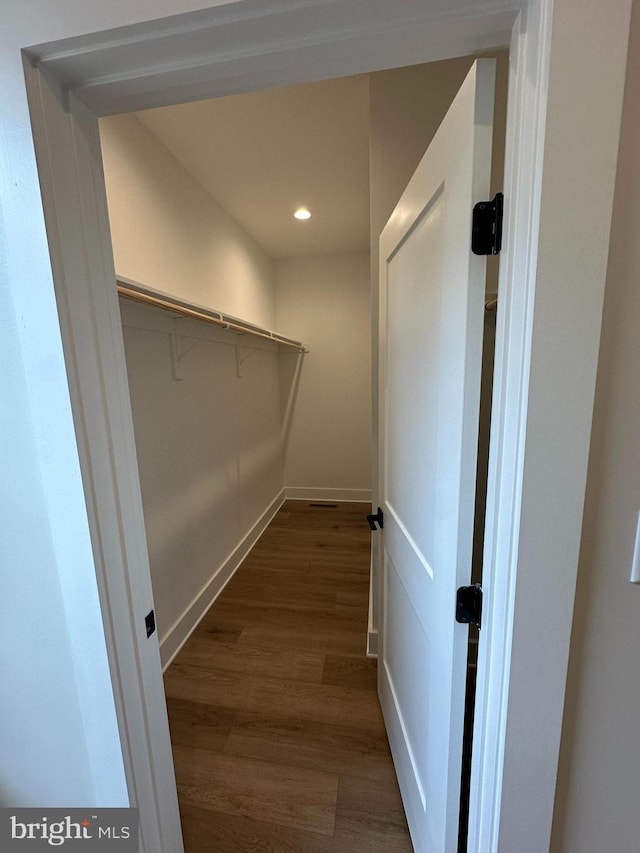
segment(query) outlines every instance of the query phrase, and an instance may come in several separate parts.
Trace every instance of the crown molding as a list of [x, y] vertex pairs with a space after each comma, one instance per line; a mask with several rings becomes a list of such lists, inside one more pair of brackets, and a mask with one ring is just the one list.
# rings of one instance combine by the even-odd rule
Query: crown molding
[[513, 23], [521, 4], [512, 0], [500, 0], [479, 4], [469, 0], [432, 0], [428, 2], [387, 0], [238, 0], [207, 9], [54, 43], [35, 46], [24, 51], [30, 63], [57, 80], [64, 92], [72, 93], [98, 116], [275, 86], [291, 84], [446, 58], [508, 44]]

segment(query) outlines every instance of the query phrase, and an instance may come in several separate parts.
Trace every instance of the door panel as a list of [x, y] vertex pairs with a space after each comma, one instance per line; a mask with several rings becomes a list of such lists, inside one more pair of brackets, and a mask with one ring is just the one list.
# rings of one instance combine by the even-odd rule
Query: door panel
[[[423, 760], [422, 752], [425, 743], [430, 738], [428, 733], [431, 687], [428, 649], [426, 654], [415, 660], [412, 651], [417, 642], [424, 642], [424, 629], [417, 611], [411, 604], [411, 598], [398, 571], [387, 555], [387, 620], [388, 630], [393, 633], [394, 643], [389, 646], [387, 656], [384, 663], [394, 699], [395, 709], [402, 726], [402, 732], [410, 758], [415, 783], [424, 809], [429, 798], [428, 763]], [[421, 701], [414, 701], [418, 693]]]
[[[393, 418], [387, 421], [385, 457], [385, 500], [395, 519], [403, 524], [427, 570], [431, 572], [425, 555], [432, 551], [437, 528], [436, 515], [438, 505], [434, 478], [429, 474], [438, 464], [438, 422], [426, 415], [438, 412], [438, 387], [436, 383], [414, 383], [413, 376], [418, 363], [426, 374], [437, 374], [439, 370], [440, 299], [442, 224], [442, 194], [438, 193], [429, 203], [420, 220], [401, 248], [389, 262], [387, 293], [387, 333], [394, 346], [388, 349], [386, 395], [386, 411], [402, 412], [402, 418]], [[418, 433], [421, 445], [411, 454], [404, 452]], [[434, 283], [434, 287], [423, 287], [425, 279]]]
[[467, 628], [454, 622], [456, 587], [470, 582], [475, 489], [485, 275], [485, 260], [470, 253], [471, 212], [475, 202], [488, 197], [493, 109], [494, 61], [476, 61], [382, 234], [380, 239], [381, 421], [384, 454], [382, 504], [385, 515], [382, 543], [384, 574], [380, 695], [413, 842], [419, 853], [453, 853], [457, 848], [461, 761], [466, 675]]

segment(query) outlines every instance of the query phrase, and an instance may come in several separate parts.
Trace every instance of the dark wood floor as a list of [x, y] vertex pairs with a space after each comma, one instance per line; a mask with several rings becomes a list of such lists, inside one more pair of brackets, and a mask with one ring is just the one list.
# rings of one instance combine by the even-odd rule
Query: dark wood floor
[[376, 664], [365, 657], [370, 539], [365, 517], [368, 505], [339, 503], [336, 508], [314, 507], [305, 502], [288, 500], [168, 670], [165, 681], [186, 853], [255, 853], [410, 853], [411, 845], [376, 694]]

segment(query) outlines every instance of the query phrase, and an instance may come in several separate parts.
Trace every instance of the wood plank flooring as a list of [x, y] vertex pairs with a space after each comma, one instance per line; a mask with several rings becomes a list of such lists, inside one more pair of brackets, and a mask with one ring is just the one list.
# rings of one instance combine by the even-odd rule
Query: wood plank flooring
[[164, 675], [186, 853], [412, 853], [410, 840], [376, 693], [376, 664], [365, 656], [367, 621], [370, 534], [365, 518], [368, 504], [341, 503], [334, 507], [314, 507], [303, 501], [287, 501]]

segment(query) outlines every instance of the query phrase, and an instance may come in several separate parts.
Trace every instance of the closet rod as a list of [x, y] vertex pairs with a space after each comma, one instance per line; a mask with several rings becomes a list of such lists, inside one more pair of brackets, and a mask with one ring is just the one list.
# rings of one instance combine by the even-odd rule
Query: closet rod
[[118, 295], [131, 300], [161, 308], [181, 315], [188, 318], [194, 319], [242, 334], [246, 334], [265, 339], [278, 344], [291, 347], [303, 352], [309, 351], [301, 342], [279, 336], [275, 333], [248, 325], [244, 325], [231, 319], [225, 319], [225, 315], [217, 312], [218, 316], [206, 311], [188, 307], [172, 300], [168, 297], [161, 297], [132, 288], [118, 281], [117, 286]]

